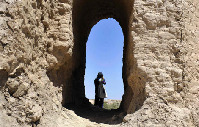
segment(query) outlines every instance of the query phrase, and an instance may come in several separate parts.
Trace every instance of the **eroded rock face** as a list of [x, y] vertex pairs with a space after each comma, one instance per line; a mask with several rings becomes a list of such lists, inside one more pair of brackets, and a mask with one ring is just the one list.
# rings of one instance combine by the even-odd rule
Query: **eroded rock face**
[[68, 96], [68, 101], [72, 100], [70, 95], [71, 87], [63, 87], [63, 86], [71, 83], [71, 73], [72, 63], [72, 59], [73, 37], [72, 30], [72, 2], [70, 1], [65, 2], [53, 1], [34, 1], [4, 1], [0, 2], [1, 6], [0, 15], [0, 29], [1, 27], [0, 36], [1, 48], [0, 58], [1, 88], [7, 102], [3, 104], [8, 115], [13, 117], [20, 123], [33, 123], [38, 121], [42, 115], [50, 110], [55, 109], [60, 110], [62, 106], [66, 101], [65, 97]]
[[[199, 9], [197, 0], [174, 1], [158, 0], [80, 0], [22, 0], [4, 0], [0, 2], [0, 105], [0, 126], [10, 126], [14, 125], [23, 126], [59, 126], [82, 125], [85, 121], [77, 117], [71, 112], [62, 107], [68, 103], [79, 104], [86, 103], [89, 101], [85, 98], [84, 87], [85, 59], [86, 55], [86, 42], [91, 29], [98, 21], [104, 18], [115, 18], [120, 24], [123, 30], [124, 36], [124, 49], [123, 66], [124, 94], [121, 106], [122, 110], [129, 113], [124, 119], [124, 122], [119, 126], [199, 126], [199, 106], [198, 95], [199, 85], [198, 76], [199, 58], [198, 33]], [[91, 124], [86, 120], [87, 125], [98, 126], [97, 124]]]

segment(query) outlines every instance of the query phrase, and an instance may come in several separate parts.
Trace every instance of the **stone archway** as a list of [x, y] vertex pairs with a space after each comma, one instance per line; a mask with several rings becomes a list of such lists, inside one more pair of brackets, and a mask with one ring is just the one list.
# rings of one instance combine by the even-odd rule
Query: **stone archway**
[[[131, 23], [133, 7], [133, 0], [128, 1], [126, 0], [113, 0], [109, 1], [103, 0], [89, 0], [81, 1], [75, 0], [73, 3], [73, 33], [74, 35], [73, 64], [75, 64], [75, 69], [73, 75], [74, 80], [73, 85], [75, 88], [77, 94], [74, 96], [82, 98], [85, 97], [83, 81], [84, 81], [85, 68], [86, 50], [86, 43], [91, 29], [96, 23], [102, 19], [107, 18], [113, 18], [117, 20], [121, 26], [124, 34], [123, 69], [124, 93], [121, 105], [121, 109], [128, 113], [133, 112], [141, 107], [146, 97], [145, 92], [145, 81], [139, 77], [146, 77], [145, 73], [138, 73], [138, 69], [136, 66], [136, 61], [133, 57], [133, 54], [128, 53], [133, 49], [133, 45], [131, 39], [131, 35], [129, 27]], [[130, 71], [132, 73], [130, 78]], [[132, 74], [133, 70], [133, 76]]]

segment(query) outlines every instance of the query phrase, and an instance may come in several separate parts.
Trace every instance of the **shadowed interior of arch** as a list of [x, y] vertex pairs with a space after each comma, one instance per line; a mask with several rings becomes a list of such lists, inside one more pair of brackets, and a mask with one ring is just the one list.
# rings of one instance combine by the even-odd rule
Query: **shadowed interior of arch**
[[[64, 90], [67, 90], [71, 92], [62, 92], [71, 94], [67, 96], [63, 94], [63, 105], [72, 110], [78, 115], [85, 118], [95, 122], [101, 123], [116, 124], [121, 123], [126, 113], [132, 113], [140, 109], [144, 102], [146, 97], [145, 87], [146, 81], [144, 79], [139, 77], [147, 77], [146, 73], [141, 70], [137, 67], [137, 61], [134, 56], [133, 50], [134, 44], [131, 33], [132, 29], [130, 26], [132, 25], [132, 17], [133, 4], [134, 0], [83, 0], [81, 1], [77, 0], [73, 0], [73, 38], [74, 44], [73, 48], [72, 61], [73, 67], [71, 71], [72, 73], [71, 77], [66, 85]], [[118, 22], [122, 29], [124, 37], [124, 41], [123, 46], [123, 58], [122, 77], [124, 86], [124, 94], [122, 97], [122, 101], [119, 109], [113, 110], [108, 110], [96, 108], [90, 104], [88, 99], [86, 98], [85, 94], [84, 77], [86, 69], [86, 57], [88, 57], [86, 53], [86, 44], [90, 33], [93, 26], [103, 19], [107, 19], [108, 18], [113, 18]], [[104, 72], [104, 77], [109, 80], [108, 76]], [[93, 77], [90, 82], [94, 87], [93, 81]], [[93, 74], [96, 78], [97, 72]], [[104, 71], [102, 70], [96, 70], [99, 71]], [[108, 81], [107, 85], [108, 86]]]
[[[121, 100], [124, 93], [124, 86], [122, 76], [123, 57], [124, 37], [122, 29], [117, 21], [112, 18], [104, 19], [100, 20], [97, 24], [93, 26], [90, 32], [86, 46], [86, 65], [84, 81], [85, 89], [85, 94], [88, 99], [90, 99], [90, 104], [83, 105], [79, 106], [75, 106], [73, 105], [66, 108], [74, 110], [76, 114], [80, 116], [88, 119], [94, 122], [103, 123], [113, 124], [117, 124], [121, 123], [123, 118], [126, 114], [119, 109]], [[98, 106], [94, 106], [91, 99], [94, 99], [95, 95], [95, 89], [94, 80], [99, 72], [102, 72], [106, 81], [105, 87], [108, 97], [107, 99], [111, 99], [118, 100], [118, 101], [114, 103], [118, 105], [114, 107], [107, 107], [106, 98], [105, 101], [104, 108], [99, 108]], [[111, 106], [111, 104], [108, 105]]]

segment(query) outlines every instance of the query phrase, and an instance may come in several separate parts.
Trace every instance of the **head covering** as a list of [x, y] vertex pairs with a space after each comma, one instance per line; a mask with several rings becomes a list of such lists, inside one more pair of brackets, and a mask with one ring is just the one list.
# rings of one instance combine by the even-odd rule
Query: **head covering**
[[99, 72], [97, 76], [97, 77], [102, 78], [103, 77], [103, 73], [101, 72]]

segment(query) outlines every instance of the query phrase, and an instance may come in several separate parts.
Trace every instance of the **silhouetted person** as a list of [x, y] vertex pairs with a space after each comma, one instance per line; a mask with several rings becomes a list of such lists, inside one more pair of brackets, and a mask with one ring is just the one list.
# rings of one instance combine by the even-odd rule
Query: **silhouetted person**
[[95, 101], [94, 105], [96, 106], [100, 106], [98, 107], [103, 108], [104, 98], [106, 98], [106, 93], [105, 89], [103, 85], [106, 84], [105, 79], [103, 77], [103, 73], [101, 72], [99, 72], [96, 79], [94, 80], [95, 86]]
[[99, 72], [98, 74], [95, 80], [94, 79], [95, 89], [95, 100], [94, 105], [97, 106], [99, 105], [99, 101], [98, 92], [99, 81], [100, 77], [99, 76]]

